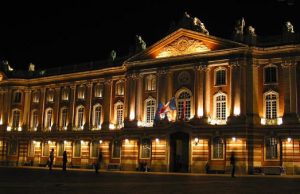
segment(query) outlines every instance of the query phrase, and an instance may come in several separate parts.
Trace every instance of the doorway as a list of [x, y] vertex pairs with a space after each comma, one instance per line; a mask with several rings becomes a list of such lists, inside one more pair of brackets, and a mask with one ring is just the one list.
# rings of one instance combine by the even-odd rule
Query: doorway
[[173, 172], [189, 172], [189, 135], [186, 133], [181, 132], [177, 132], [170, 135], [170, 171]]

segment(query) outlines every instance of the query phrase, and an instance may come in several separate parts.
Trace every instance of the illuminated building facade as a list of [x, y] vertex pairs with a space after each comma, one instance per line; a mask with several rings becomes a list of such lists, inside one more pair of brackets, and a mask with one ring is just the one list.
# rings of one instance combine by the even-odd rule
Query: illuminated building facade
[[[48, 159], [50, 150], [54, 147], [55, 153], [54, 165], [61, 165], [64, 149], [68, 154], [69, 167], [89, 167], [95, 162], [100, 151], [103, 155], [102, 169], [136, 170], [143, 162], [152, 171], [177, 172], [192, 172], [205, 173], [208, 165], [211, 171], [230, 171], [230, 152], [235, 152], [237, 160], [237, 172], [244, 174], [251, 173], [258, 167], [283, 166], [288, 174], [299, 173], [300, 161], [300, 125], [299, 121], [300, 99], [300, 46], [289, 39], [283, 44], [266, 44], [255, 42], [253, 36], [244, 43], [223, 39], [188, 29], [180, 28], [146, 49], [127, 58], [104, 61], [41, 71], [36, 71], [32, 65], [28, 72], [22, 73], [12, 69], [6, 61], [1, 65], [0, 100], [0, 163], [8, 165], [22, 165], [26, 164], [45, 165]], [[154, 124], [155, 113], [159, 103], [166, 104], [175, 96], [177, 110], [160, 115], [161, 119]], [[292, 40], [299, 40], [293, 33]]]

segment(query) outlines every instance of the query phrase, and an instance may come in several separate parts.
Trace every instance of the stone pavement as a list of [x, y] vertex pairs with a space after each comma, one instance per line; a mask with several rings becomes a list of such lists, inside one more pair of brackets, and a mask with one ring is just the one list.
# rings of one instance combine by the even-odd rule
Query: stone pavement
[[239, 176], [232, 178], [228, 174], [222, 175], [214, 175], [183, 173], [167, 173], [145, 172], [107, 171], [100, 171], [98, 175], [91, 169], [68, 169], [66, 173], [59, 169], [55, 169], [50, 172], [47, 168], [33, 167], [16, 167], [12, 168], [4, 167], [0, 167], [0, 194], [24, 194], [45, 193], [58, 194], [73, 193], [71, 194], [96, 193], [106, 193], [110, 194], [117, 193], [143, 194], [170, 193], [220, 193], [224, 194], [228, 193], [232, 194], [237, 193], [246, 194], [250, 193], [261, 194], [259, 193], [268, 194], [284, 194], [300, 194], [300, 176], [288, 176], [287, 175], [279, 176], [249, 175]]

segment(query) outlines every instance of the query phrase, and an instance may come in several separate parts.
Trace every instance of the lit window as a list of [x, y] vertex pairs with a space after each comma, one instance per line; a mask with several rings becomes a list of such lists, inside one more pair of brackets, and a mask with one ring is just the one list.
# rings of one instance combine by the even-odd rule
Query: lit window
[[212, 158], [215, 159], [223, 159], [224, 157], [224, 144], [223, 139], [219, 138], [214, 138], [213, 141], [213, 146], [212, 150], [213, 148]]
[[49, 153], [50, 155], [49, 151], [50, 147], [48, 143], [49, 142], [44, 142], [43, 145], [43, 150], [42, 155], [46, 157], [49, 157]]
[[80, 85], [78, 88], [77, 94], [77, 98], [81, 100], [84, 100], [85, 98], [85, 86], [84, 85]]
[[79, 141], [75, 141], [74, 146], [74, 157], [80, 157], [81, 155], [81, 142]]
[[94, 97], [97, 98], [102, 98], [103, 94], [103, 86], [99, 84], [96, 84], [94, 87]]
[[31, 127], [32, 128], [34, 129], [38, 127], [38, 117], [39, 119], [38, 115], [39, 117], [38, 112], [37, 110], [33, 110], [32, 112]]
[[68, 101], [69, 97], [69, 89], [67, 87], [63, 87], [65, 88], [62, 88], [61, 97], [62, 101]]
[[94, 106], [93, 117], [93, 126], [97, 128], [99, 128], [101, 125], [101, 118], [102, 108], [100, 104]]
[[115, 88], [115, 94], [118, 96], [123, 96], [124, 94], [124, 82], [122, 81], [118, 81], [117, 83], [116, 81]]
[[265, 67], [264, 70], [264, 83], [266, 84], [270, 84], [277, 83], [277, 67], [275, 66], [268, 66], [270, 67]]
[[52, 121], [53, 111], [52, 109], [48, 109], [46, 110], [45, 119], [45, 126], [46, 130], [50, 130], [52, 125]]
[[78, 107], [77, 110], [77, 120], [76, 118], [77, 121], [76, 126], [82, 128], [84, 123], [83, 124], [84, 120], [84, 107]]
[[215, 85], [217, 86], [222, 85], [226, 85], [226, 69], [217, 69], [215, 72]]
[[60, 125], [64, 130], [67, 126], [68, 114], [68, 108], [65, 107], [61, 109], [61, 114]]
[[91, 145], [91, 157], [95, 157], [94, 158], [98, 157], [99, 149], [99, 141], [93, 141]]
[[178, 98], [177, 103], [178, 101], [177, 118], [180, 119], [189, 119], [191, 116], [191, 95], [186, 91], [182, 91], [184, 92], [181, 92]]
[[146, 122], [148, 125], [152, 125], [154, 120], [156, 108], [156, 100], [152, 98], [150, 98], [146, 100]]
[[151, 140], [149, 139], [142, 139], [141, 141], [141, 145], [140, 150], [141, 148], [141, 153], [140, 158], [143, 159], [149, 159], [151, 156]]
[[145, 79], [145, 90], [148, 91], [155, 91], [156, 89], [156, 77], [153, 75], [148, 75]]
[[278, 100], [278, 94], [274, 92], [270, 92], [265, 95], [265, 115], [266, 119], [275, 119], [277, 118]]
[[39, 103], [39, 92], [35, 91], [34, 93], [33, 91], [32, 98], [32, 102], [35, 103]]
[[123, 127], [123, 119], [124, 121], [123, 115], [124, 117], [123, 110], [124, 112], [123, 107], [123, 103], [121, 102], [119, 102], [115, 104], [116, 116], [116, 122], [117, 128], [119, 128]]
[[272, 137], [273, 138], [267, 138], [265, 142], [266, 150], [266, 158], [267, 160], [271, 160], [278, 159], [278, 141], [277, 139]]
[[113, 141], [112, 152], [112, 158], [120, 158], [121, 154], [121, 142], [119, 140], [115, 140]]
[[13, 131], [14, 130], [18, 130], [20, 119], [20, 114], [21, 114], [20, 110], [13, 110], [12, 115], [13, 115], [12, 126]]
[[63, 155], [64, 149], [64, 145], [63, 141], [59, 141], [58, 143], [57, 141], [57, 156], [58, 156], [62, 157]]
[[226, 95], [222, 94], [215, 96], [215, 108], [216, 108], [215, 110], [216, 114], [215, 116], [216, 120], [226, 120]]
[[16, 103], [21, 103], [21, 101], [22, 93], [20, 91], [16, 91], [15, 93], [14, 91], [14, 95], [13, 102]]
[[54, 102], [54, 90], [50, 89], [47, 91], [47, 102]]

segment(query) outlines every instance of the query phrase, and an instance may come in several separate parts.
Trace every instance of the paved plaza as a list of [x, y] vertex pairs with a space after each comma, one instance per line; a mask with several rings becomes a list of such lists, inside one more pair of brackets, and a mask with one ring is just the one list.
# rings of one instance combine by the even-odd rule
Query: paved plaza
[[300, 193], [300, 176], [269, 176], [259, 175], [239, 176], [232, 178], [228, 175], [212, 175], [190, 174], [164, 173], [140, 172], [114, 172], [100, 171], [98, 175], [91, 170], [76, 170], [70, 169], [66, 172], [61, 171], [61, 169], [55, 169], [51, 172], [45, 168], [14, 168], [0, 167], [0, 194], [33, 194], [37, 193], [42, 194], [63, 194], [67, 193], [78, 194], [90, 193], [97, 194], [104, 193], [111, 194], [115, 193], [144, 194], [153, 194], [162, 193], [166, 194], [181, 193], [206, 193], [204, 194], [213, 193], [232, 194], [236, 193], [245, 194], [251, 193], [260, 194], [270, 194], [274, 193], [283, 194], [293, 194]]

